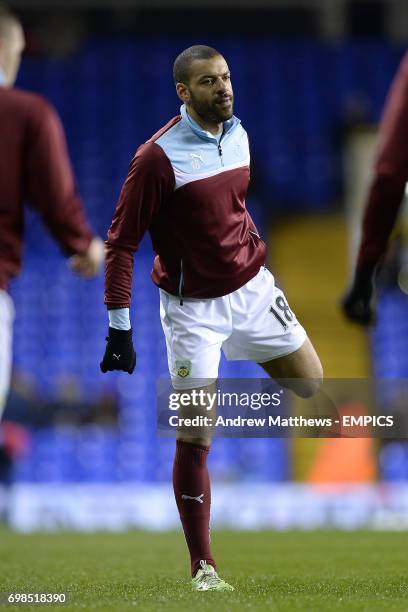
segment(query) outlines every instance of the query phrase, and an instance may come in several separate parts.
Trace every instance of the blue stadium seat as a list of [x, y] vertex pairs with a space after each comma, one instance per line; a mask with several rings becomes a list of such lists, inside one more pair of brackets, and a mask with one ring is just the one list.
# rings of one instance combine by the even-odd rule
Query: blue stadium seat
[[[136, 257], [132, 312], [139, 365], [133, 377], [123, 374], [102, 376], [97, 365], [104, 349], [107, 320], [103, 299], [103, 278], [87, 283], [67, 273], [66, 263], [34, 212], [26, 211], [26, 253], [23, 273], [11, 288], [17, 311], [14, 350], [15, 367], [33, 373], [43, 396], [53, 398], [61, 375], [76, 374], [87, 398], [92, 398], [107, 390], [118, 396], [121, 410], [117, 433], [104, 426], [77, 430], [58, 428], [34, 432], [31, 453], [17, 462], [14, 476], [21, 481], [169, 481], [175, 440], [156, 439], [155, 382], [157, 375], [167, 374], [167, 362], [158, 309], [158, 294], [149, 277], [152, 261], [150, 240], [144, 240]], [[241, 117], [250, 137], [253, 164], [258, 167], [270, 202], [285, 206], [288, 211], [327, 210], [338, 193], [340, 169], [337, 133], [346, 117], [348, 102], [353, 95], [366, 102], [370, 120], [378, 120], [387, 89], [403, 50], [382, 41], [328, 43], [305, 39], [266, 38], [242, 40], [238, 35], [214, 41], [228, 57], [234, 77], [237, 114]], [[105, 237], [128, 165], [137, 147], [177, 112], [179, 105], [171, 78], [171, 64], [175, 55], [194, 40], [163, 37], [152, 42], [152, 37], [111, 36], [91, 38], [72, 59], [24, 59], [18, 85], [43, 93], [55, 104], [63, 119], [79, 188], [93, 226]], [[210, 466], [216, 478], [281, 481], [290, 477], [288, 441], [275, 439], [244, 440], [216, 439], [210, 457]], [[408, 328], [407, 297], [389, 293], [380, 301], [379, 324], [372, 338], [375, 369], [379, 376], [408, 376], [408, 363], [404, 333]], [[407, 477], [406, 450], [388, 445], [381, 455], [382, 476], [389, 480]], [[222, 377], [258, 377], [266, 375], [256, 364], [245, 362], [230, 363], [222, 357], [220, 371]], [[262, 223], [263, 213], [255, 199], [249, 206], [258, 225]], [[158, 96], [145, 95], [145, 91], [161, 91]]]

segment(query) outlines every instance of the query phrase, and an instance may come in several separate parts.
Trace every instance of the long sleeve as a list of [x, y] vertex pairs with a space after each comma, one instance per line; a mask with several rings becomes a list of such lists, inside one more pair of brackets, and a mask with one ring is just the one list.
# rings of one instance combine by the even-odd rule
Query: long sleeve
[[30, 124], [26, 147], [27, 155], [27, 191], [26, 195], [32, 204], [39, 212], [50, 232], [68, 254], [78, 253], [82, 254], [86, 251], [93, 236], [92, 232], [87, 222], [84, 209], [76, 189], [73, 173], [68, 155], [65, 137], [62, 125], [58, 116], [51, 106], [45, 100], [41, 100], [36, 104], [34, 120]]
[[380, 128], [379, 144], [373, 179], [370, 189], [363, 221], [362, 237], [357, 264], [358, 269], [366, 268], [373, 269], [386, 251], [388, 240], [394, 226], [397, 215], [402, 203], [406, 183], [408, 178], [408, 54], [406, 54], [393, 81], [386, 103]]
[[133, 270], [133, 255], [160, 208], [174, 191], [174, 175], [170, 162], [160, 147], [153, 142], [148, 142], [139, 148], [129, 167], [129, 171], [121, 192], [111, 226], [108, 233], [106, 259], [105, 284], [105, 303], [109, 309], [129, 307], [131, 299], [131, 289]]

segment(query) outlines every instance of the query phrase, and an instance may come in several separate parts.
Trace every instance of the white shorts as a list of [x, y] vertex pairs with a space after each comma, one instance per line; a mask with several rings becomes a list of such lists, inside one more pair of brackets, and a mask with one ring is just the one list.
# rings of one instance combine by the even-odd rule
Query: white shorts
[[12, 349], [12, 330], [14, 318], [14, 306], [11, 296], [5, 291], [0, 289], [0, 420], [4, 410], [9, 390], [11, 375]]
[[251, 360], [261, 363], [287, 355], [299, 349], [305, 341], [306, 333], [289, 307], [283, 292], [275, 285], [274, 276], [263, 266], [256, 276], [238, 290], [219, 298], [203, 299], [184, 298], [181, 306], [179, 298], [160, 289], [160, 312], [162, 325], [166, 339], [168, 363], [174, 389], [188, 389], [211, 384], [217, 379], [221, 348], [228, 360]]

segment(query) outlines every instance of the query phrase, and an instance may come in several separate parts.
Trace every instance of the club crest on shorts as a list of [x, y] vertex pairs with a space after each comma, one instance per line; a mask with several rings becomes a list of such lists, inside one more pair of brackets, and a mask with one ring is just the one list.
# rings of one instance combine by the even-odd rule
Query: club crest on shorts
[[176, 361], [175, 364], [176, 362], [177, 375], [183, 378], [187, 377], [190, 373], [192, 364], [191, 361], [185, 360], [187, 361]]

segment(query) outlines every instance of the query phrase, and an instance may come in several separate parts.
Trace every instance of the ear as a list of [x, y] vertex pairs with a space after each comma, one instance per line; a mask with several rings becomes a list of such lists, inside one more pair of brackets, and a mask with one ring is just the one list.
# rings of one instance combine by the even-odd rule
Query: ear
[[183, 83], [177, 83], [176, 86], [176, 90], [177, 94], [181, 101], [185, 103], [189, 103], [190, 101], [190, 93], [188, 87]]

